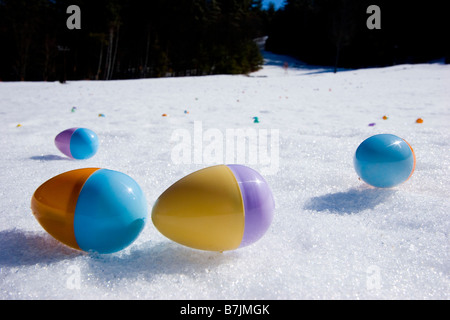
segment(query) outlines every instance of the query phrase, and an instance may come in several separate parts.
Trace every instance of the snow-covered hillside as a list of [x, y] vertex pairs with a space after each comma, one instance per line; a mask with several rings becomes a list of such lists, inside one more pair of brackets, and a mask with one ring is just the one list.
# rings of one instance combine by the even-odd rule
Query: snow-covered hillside
[[[266, 64], [263, 69], [248, 76], [214, 76], [99, 82], [89, 81], [61, 83], [0, 83], [0, 166], [0, 299], [448, 299], [450, 291], [449, 265], [450, 177], [450, 66], [439, 64], [400, 65], [391, 67], [341, 71], [334, 75], [331, 70], [290, 61], [287, 71], [282, 67], [287, 58], [266, 53]], [[124, 172], [136, 180], [146, 195], [149, 211], [157, 197], [174, 182], [195, 170], [230, 160], [247, 165], [261, 172], [271, 186], [276, 203], [274, 220], [267, 234], [252, 246], [222, 253], [198, 251], [170, 241], [158, 232], [149, 219], [139, 238], [125, 250], [111, 255], [87, 254], [73, 250], [59, 243], [44, 231], [30, 211], [30, 199], [37, 186], [59, 173], [85, 167], [100, 167]], [[407, 140], [415, 150], [417, 160], [416, 171], [406, 183], [392, 189], [374, 189], [359, 181], [353, 166], [353, 153], [363, 140], [376, 133], [393, 133]], [[73, 127], [86, 127], [96, 132], [100, 140], [100, 149], [93, 158], [81, 161], [68, 159], [56, 149], [53, 140], [60, 131]], [[257, 145], [253, 140], [239, 150], [230, 148], [226, 140], [239, 129], [259, 137]], [[182, 140], [185, 154], [177, 154]], [[415, 121], [420, 117], [425, 121], [420, 124]]]

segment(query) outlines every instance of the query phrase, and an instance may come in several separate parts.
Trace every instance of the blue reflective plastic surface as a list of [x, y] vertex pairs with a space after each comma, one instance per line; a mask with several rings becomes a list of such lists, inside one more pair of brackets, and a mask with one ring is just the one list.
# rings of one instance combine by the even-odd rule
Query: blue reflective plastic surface
[[76, 241], [81, 249], [85, 251], [92, 251], [102, 253], [111, 253], [119, 251], [130, 245], [139, 235], [145, 225], [147, 217], [147, 203], [144, 195], [139, 185], [130, 177], [120, 172], [104, 169], [100, 169], [92, 174], [85, 183], [79, 195], [74, 217], [74, 229]]
[[72, 135], [70, 141], [70, 150], [73, 158], [78, 159], [86, 159], [90, 158], [95, 155], [98, 149], [99, 144], [98, 137], [95, 132], [89, 129], [83, 128], [77, 128]]
[[355, 152], [354, 159], [354, 166], [357, 173], [362, 180], [375, 187], [388, 188], [401, 184], [409, 178], [414, 168], [414, 155], [408, 143], [403, 139], [391, 134], [380, 134], [371, 137], [362, 142]]

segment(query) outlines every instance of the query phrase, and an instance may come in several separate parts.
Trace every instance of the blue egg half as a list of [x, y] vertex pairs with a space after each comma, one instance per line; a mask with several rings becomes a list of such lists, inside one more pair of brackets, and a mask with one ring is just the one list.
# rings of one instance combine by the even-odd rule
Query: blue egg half
[[144, 228], [147, 216], [147, 205], [145, 196], [137, 182], [127, 175], [116, 171], [104, 169], [100, 169], [91, 175], [84, 185], [79, 195], [75, 211], [73, 224], [76, 239], [79, 246], [82, 250], [88, 251], [93, 250], [102, 253], [109, 253], [119, 251], [123, 249], [133, 242]]
[[99, 142], [97, 134], [91, 130], [86, 128], [72, 128], [65, 130], [58, 134], [55, 139], [55, 144], [60, 151], [67, 156], [71, 158], [81, 160], [90, 158], [94, 156], [98, 150]]

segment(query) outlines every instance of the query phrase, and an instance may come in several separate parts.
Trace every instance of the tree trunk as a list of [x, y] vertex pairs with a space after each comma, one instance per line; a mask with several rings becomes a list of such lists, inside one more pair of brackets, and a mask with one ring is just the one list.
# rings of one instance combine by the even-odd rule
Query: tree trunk
[[95, 77], [96, 80], [99, 80], [101, 69], [102, 60], [103, 56], [103, 48], [104, 46], [102, 42], [101, 44], [101, 48], [100, 53], [99, 62], [97, 70], [97, 73]]
[[112, 61], [112, 55], [114, 35], [114, 29], [112, 25], [109, 30], [109, 40], [107, 54], [105, 64], [105, 75], [104, 79], [107, 80], [109, 79], [110, 70]]
[[112, 59], [112, 63], [110, 67], [110, 72], [108, 80], [111, 80], [112, 78], [115, 66], [115, 63], [118, 49], [119, 39], [119, 30], [120, 26], [118, 24], [117, 29], [117, 31], [116, 42], [114, 50], [114, 54]]
[[337, 73], [338, 64], [339, 62], [339, 57], [341, 49], [340, 43], [339, 42], [336, 46], [336, 53], [334, 69], [334, 73]]
[[146, 50], [145, 59], [143, 74], [144, 78], [148, 77], [147, 76], [148, 60], [149, 56], [150, 38], [150, 31], [149, 29], [147, 36]]

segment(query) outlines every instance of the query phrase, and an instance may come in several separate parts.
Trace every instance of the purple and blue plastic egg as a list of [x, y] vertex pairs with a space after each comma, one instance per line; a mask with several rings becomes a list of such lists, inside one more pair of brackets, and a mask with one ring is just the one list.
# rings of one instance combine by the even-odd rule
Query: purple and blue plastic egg
[[97, 151], [99, 146], [99, 142], [97, 134], [91, 130], [86, 128], [70, 128], [59, 133], [55, 138], [55, 145], [62, 153], [71, 158], [80, 160], [85, 159], [91, 158], [95, 155]]

